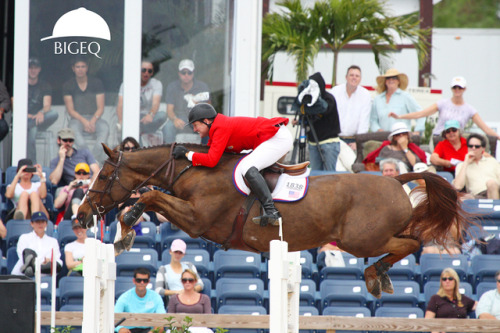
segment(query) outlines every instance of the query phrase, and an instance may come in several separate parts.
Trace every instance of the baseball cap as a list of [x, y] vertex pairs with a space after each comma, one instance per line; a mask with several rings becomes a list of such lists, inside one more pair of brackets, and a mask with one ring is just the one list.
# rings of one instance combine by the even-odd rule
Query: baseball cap
[[458, 86], [462, 88], [465, 88], [466, 86], [466, 81], [464, 77], [458, 76], [456, 77], [454, 77], [451, 82], [451, 87]]
[[183, 59], [185, 60], [181, 60], [179, 64], [179, 71], [184, 70], [182, 69], [187, 69], [190, 71], [194, 71], [195, 67], [193, 61], [189, 59]]
[[32, 66], [41, 67], [41, 65], [39, 59], [34, 57], [30, 57], [32, 58], [29, 58], [29, 66]]
[[59, 129], [58, 136], [59, 138], [64, 139], [75, 139], [75, 135], [73, 130], [70, 128], [64, 128], [60, 130]]
[[79, 219], [74, 218], [71, 223], [72, 229], [73, 229], [77, 228], [82, 227], [78, 220]]
[[449, 128], [453, 128], [460, 129], [460, 124], [458, 120], [456, 120], [452, 119], [454, 120], [449, 120], [445, 122], [444, 126], [444, 130], [448, 130]]
[[426, 171], [430, 170], [429, 169], [428, 165], [424, 163], [420, 162], [417, 162], [413, 167], [413, 172], [420, 173]]
[[172, 243], [170, 249], [173, 252], [177, 251], [181, 251], [184, 255], [186, 252], [186, 243], [181, 239], [175, 239]]
[[75, 170], [73, 171], [77, 172], [81, 170], [85, 171], [86, 173], [90, 173], [90, 169], [88, 164], [84, 162], [80, 162], [82, 163], [78, 163], [75, 167]]
[[31, 222], [44, 221], [48, 221], [48, 219], [45, 213], [44, 212], [38, 211], [39, 212], [34, 212], [31, 216]]

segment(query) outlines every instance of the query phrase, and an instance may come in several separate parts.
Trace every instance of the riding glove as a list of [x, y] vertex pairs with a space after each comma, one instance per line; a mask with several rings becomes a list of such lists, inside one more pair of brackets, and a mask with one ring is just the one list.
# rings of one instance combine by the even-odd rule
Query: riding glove
[[181, 145], [178, 145], [174, 147], [172, 154], [173, 155], [175, 159], [184, 158], [186, 158], [186, 153], [189, 151], [185, 147]]

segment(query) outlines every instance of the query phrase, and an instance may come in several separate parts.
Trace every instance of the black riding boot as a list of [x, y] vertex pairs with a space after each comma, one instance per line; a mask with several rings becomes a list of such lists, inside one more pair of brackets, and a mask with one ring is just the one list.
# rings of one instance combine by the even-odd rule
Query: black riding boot
[[275, 207], [270, 191], [263, 177], [260, 173], [256, 167], [252, 167], [245, 173], [245, 178], [247, 181], [251, 190], [255, 195], [260, 202], [264, 210], [264, 215], [252, 218], [253, 222], [262, 226], [267, 226], [268, 222], [274, 226], [278, 226], [281, 215]]
[[23, 264], [21, 268], [21, 272], [25, 274], [25, 275], [29, 277], [33, 277], [34, 276], [35, 268], [35, 260], [37, 256], [37, 253], [33, 250], [29, 248], [25, 248], [23, 252]]

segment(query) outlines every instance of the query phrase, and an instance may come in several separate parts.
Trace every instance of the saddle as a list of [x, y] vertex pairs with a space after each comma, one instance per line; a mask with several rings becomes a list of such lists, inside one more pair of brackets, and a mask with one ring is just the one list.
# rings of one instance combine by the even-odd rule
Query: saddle
[[306, 173], [308, 167], [310, 163], [309, 160], [301, 163], [290, 165], [282, 164], [277, 162], [267, 168], [263, 169], [263, 176], [271, 192], [273, 192], [277, 184], [279, 178], [281, 174], [285, 173], [294, 176], [298, 176]]

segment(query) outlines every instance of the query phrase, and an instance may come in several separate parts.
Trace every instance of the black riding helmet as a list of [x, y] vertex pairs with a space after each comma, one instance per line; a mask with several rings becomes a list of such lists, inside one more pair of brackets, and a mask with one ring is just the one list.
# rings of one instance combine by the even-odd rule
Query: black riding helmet
[[191, 124], [196, 121], [201, 121], [204, 119], [211, 119], [216, 117], [217, 113], [213, 107], [213, 106], [207, 103], [201, 103], [196, 105], [190, 110], [188, 117], [189, 123], [190, 124]]

